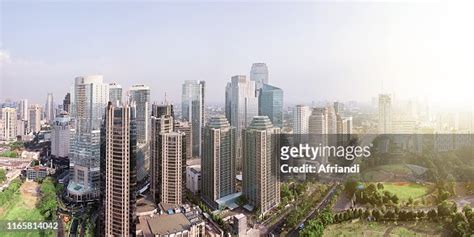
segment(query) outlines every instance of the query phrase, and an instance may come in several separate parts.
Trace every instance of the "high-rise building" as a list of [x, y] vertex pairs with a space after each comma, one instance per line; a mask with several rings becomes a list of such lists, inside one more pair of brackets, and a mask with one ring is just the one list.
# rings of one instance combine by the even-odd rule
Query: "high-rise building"
[[[255, 82], [248, 79], [242, 75], [238, 75], [231, 78], [231, 82], [227, 84], [226, 89], [225, 111], [227, 120], [229, 121], [230, 125], [236, 128], [237, 134], [241, 134], [242, 130], [248, 126], [252, 120], [253, 117], [258, 115], [258, 98], [256, 95]], [[241, 136], [238, 136], [236, 145], [237, 147], [237, 168], [242, 169], [241, 142]]]
[[191, 152], [192, 144], [192, 131], [190, 123], [186, 121], [181, 121], [175, 120], [174, 123], [174, 131], [181, 132], [183, 135], [184, 144], [183, 151], [183, 157], [187, 160], [193, 159], [192, 158], [192, 150]]
[[202, 170], [202, 177], [201, 194], [206, 203], [212, 207], [217, 209], [218, 207], [216, 200], [232, 194], [235, 192], [236, 158], [236, 142], [237, 136], [235, 128], [230, 126], [227, 120], [224, 116], [217, 116], [215, 117], [211, 117], [204, 131], [203, 150], [203, 155], [201, 163]]
[[28, 124], [27, 120], [18, 119], [17, 121], [16, 130], [17, 136], [22, 136], [27, 134], [28, 132]]
[[31, 105], [28, 111], [28, 131], [31, 132], [39, 132], [41, 129], [41, 118], [42, 108], [37, 104], [33, 104], [35, 105]]
[[65, 96], [64, 100], [63, 101], [63, 110], [68, 113], [71, 113], [70, 107], [71, 105], [71, 94], [69, 93], [68, 92]]
[[283, 124], [283, 90], [279, 88], [267, 84], [263, 84], [260, 90], [259, 95], [258, 104], [259, 111], [259, 115], [264, 116], [268, 116], [272, 122], [274, 126], [282, 128]]
[[51, 151], [51, 155], [58, 157], [68, 157], [69, 153], [70, 141], [70, 129], [71, 131], [70, 122], [70, 118], [67, 112], [64, 111], [56, 117], [54, 122], [52, 125]]
[[278, 136], [273, 136], [280, 133], [280, 128], [274, 127], [267, 116], [255, 116], [249, 127], [243, 130], [243, 139], [243, 188], [242, 186], [243, 194], [249, 204], [264, 214], [280, 203], [280, 188], [278, 176], [279, 174], [278, 160], [279, 154], [275, 154], [278, 152], [279, 142]]
[[337, 115], [333, 106], [327, 106], [326, 111], [327, 115], [326, 116], [327, 122], [327, 126], [328, 134], [337, 134]]
[[122, 102], [122, 94], [123, 96], [122, 86], [116, 83], [110, 83], [109, 86], [109, 101], [113, 103], [114, 105], [121, 104]]
[[104, 136], [105, 154], [104, 164], [105, 172], [101, 179], [105, 184], [103, 192], [103, 206], [104, 216], [105, 236], [134, 236], [136, 232], [136, 184], [137, 186], [136, 171], [137, 138], [134, 106], [125, 105], [116, 107], [110, 102], [107, 108], [105, 119], [105, 132]]
[[133, 85], [130, 89], [129, 93], [130, 101], [135, 103], [136, 109], [137, 136], [137, 143], [147, 143], [149, 138], [149, 121], [151, 113], [150, 108], [150, 87], [143, 85]]
[[344, 116], [345, 114], [345, 105], [343, 103], [339, 102], [337, 102], [337, 101], [333, 103], [333, 107], [336, 114], [337, 115]]
[[55, 115], [55, 108], [54, 104], [53, 95], [52, 93], [47, 93], [47, 99], [45, 105], [45, 116], [46, 120], [48, 123], [52, 123], [54, 121]]
[[205, 81], [187, 80], [182, 86], [182, 119], [191, 123], [192, 133], [192, 155], [201, 157], [202, 137], [202, 130], [204, 126], [205, 118]]
[[378, 133], [381, 134], [387, 134], [391, 133], [392, 129], [392, 109], [391, 111], [392, 104], [391, 106], [392, 102], [390, 95], [386, 94], [380, 94], [378, 100]]
[[264, 63], [253, 63], [251, 68], [250, 75], [250, 79], [251, 81], [255, 81], [256, 89], [258, 90], [263, 87], [263, 84], [268, 84], [269, 82], [269, 75], [267, 65]]
[[308, 134], [309, 130], [308, 131], [309, 122], [309, 118], [311, 115], [311, 111], [309, 107], [304, 105], [296, 105], [293, 109], [293, 134]]
[[158, 118], [164, 115], [168, 115], [174, 118], [175, 118], [174, 113], [173, 104], [163, 103], [161, 104], [153, 104], [152, 107], [152, 112], [151, 116]]
[[183, 149], [184, 145], [183, 140], [184, 135], [180, 132], [173, 131], [173, 117], [167, 114], [164, 114], [159, 117], [151, 116], [151, 132], [152, 134], [150, 147], [151, 153], [151, 175], [150, 189], [155, 203], [164, 203], [180, 205], [182, 202], [183, 189], [185, 186], [185, 170], [186, 164], [185, 158], [183, 155]]
[[15, 108], [12, 108], [6, 107], [1, 109], [3, 126], [2, 125], [3, 132], [0, 133], [3, 135], [0, 139], [8, 141], [11, 140], [15, 140], [17, 135], [16, 129], [17, 125], [17, 113]]
[[69, 155], [70, 163], [69, 175], [70, 179], [67, 189], [68, 194], [71, 199], [77, 202], [87, 201], [99, 198], [100, 162], [100, 141], [102, 120], [109, 97], [108, 84], [104, 83], [101, 75], [92, 76], [76, 77], [73, 92], [73, 102], [71, 108], [73, 112], [74, 127], [71, 131], [71, 138]]
[[23, 99], [19, 101], [18, 105], [18, 109], [17, 111], [19, 115], [19, 119], [22, 120], [28, 120], [28, 101], [27, 99]]
[[182, 153], [183, 141], [182, 137], [184, 136], [180, 132], [176, 132], [171, 132], [161, 134], [162, 147], [161, 164], [162, 168], [160, 172], [162, 179], [160, 190], [160, 201], [163, 203], [178, 205], [182, 205], [183, 190], [184, 186], [183, 177], [183, 166], [184, 168]]

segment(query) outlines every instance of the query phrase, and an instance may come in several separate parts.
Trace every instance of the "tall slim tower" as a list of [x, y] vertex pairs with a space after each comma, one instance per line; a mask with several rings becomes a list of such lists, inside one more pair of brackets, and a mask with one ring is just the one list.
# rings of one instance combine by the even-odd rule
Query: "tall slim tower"
[[202, 189], [201, 194], [206, 203], [214, 208], [218, 208], [216, 200], [231, 194], [235, 192], [236, 158], [236, 140], [237, 138], [236, 129], [230, 125], [224, 116], [211, 117], [204, 131], [203, 154], [201, 165], [202, 169]]
[[70, 118], [67, 112], [64, 111], [56, 117], [54, 122], [51, 127], [53, 127], [51, 137], [51, 155], [58, 157], [68, 157], [69, 153], [70, 145], [70, 129], [71, 131], [70, 122]]
[[282, 128], [283, 124], [283, 90], [279, 88], [266, 84], [264, 84], [260, 90], [258, 102], [259, 102], [258, 109], [259, 107], [259, 115], [264, 116], [268, 116], [272, 122], [274, 126]]
[[250, 75], [250, 79], [251, 81], [255, 81], [257, 91], [263, 87], [263, 84], [268, 84], [269, 82], [269, 75], [267, 65], [264, 63], [253, 63], [251, 68]]
[[136, 106], [136, 112], [137, 134], [137, 143], [147, 143], [149, 138], [149, 121], [151, 113], [150, 107], [150, 87], [143, 85], [133, 85], [130, 89], [129, 93], [131, 103], [134, 102]]
[[47, 98], [45, 106], [45, 114], [46, 120], [48, 123], [52, 123], [54, 121], [55, 115], [55, 110], [54, 106], [53, 95], [52, 93], [48, 93], [47, 96]]
[[160, 189], [160, 199], [162, 203], [172, 204], [177, 205], [181, 205], [182, 203], [184, 183], [183, 180], [183, 158], [182, 154], [183, 140], [183, 134], [179, 132], [171, 132], [163, 133], [159, 136], [161, 136], [162, 145], [161, 166], [162, 168], [160, 172], [162, 181]]
[[105, 236], [134, 236], [136, 233], [136, 185], [137, 181], [136, 174], [136, 158], [137, 152], [136, 127], [134, 106], [125, 105], [116, 107], [110, 102], [105, 115], [105, 150], [105, 165], [101, 166], [106, 168], [104, 174], [101, 179], [105, 184], [105, 190], [102, 190], [105, 199], [103, 203], [105, 230]]
[[64, 100], [63, 101], [63, 110], [69, 114], [70, 113], [71, 113], [70, 107], [71, 105], [71, 94], [69, 93], [68, 92], [65, 96]]
[[23, 99], [19, 101], [18, 108], [19, 119], [22, 120], [28, 120], [28, 101], [27, 99]]
[[100, 139], [102, 119], [109, 96], [108, 88], [108, 84], [104, 83], [102, 75], [93, 75], [95, 76], [76, 77], [75, 80], [73, 98], [74, 98], [72, 106], [74, 122], [74, 128], [71, 132], [71, 138], [69, 155], [70, 161], [70, 180], [67, 189], [69, 197], [77, 202], [92, 200], [99, 198], [100, 158]]
[[16, 109], [7, 107], [1, 109], [2, 114], [2, 118], [3, 126], [1, 126], [4, 132], [0, 132], [0, 134], [3, 134], [3, 137], [1, 139], [9, 141], [10, 140], [15, 140], [17, 134], [16, 130], [17, 126], [17, 116]]
[[123, 96], [122, 86], [116, 83], [110, 83], [109, 86], [109, 101], [113, 103], [114, 105], [121, 104], [122, 102], [122, 94]]
[[191, 123], [192, 131], [192, 152], [193, 156], [201, 156], [202, 138], [202, 128], [204, 127], [205, 117], [205, 113], [204, 109], [205, 103], [205, 81], [186, 80], [182, 87], [182, 119]]
[[308, 132], [308, 121], [311, 114], [311, 111], [309, 107], [304, 105], [295, 105], [297, 106], [293, 108], [293, 133], [296, 134], [307, 134]]
[[255, 116], [249, 127], [243, 131], [243, 194], [251, 205], [259, 210], [261, 214], [264, 214], [280, 203], [280, 187], [278, 178], [279, 170], [277, 159], [279, 156], [278, 152], [279, 142], [278, 136], [273, 136], [280, 133], [280, 128], [273, 127], [270, 119], [266, 116]]
[[36, 104], [32, 105], [31, 105], [28, 111], [28, 128], [29, 132], [39, 132], [41, 129], [41, 111], [42, 109], [40, 105]]
[[378, 130], [379, 134], [387, 134], [391, 133], [392, 129], [392, 116], [391, 105], [392, 101], [390, 95], [386, 94], [380, 94], [378, 100]]

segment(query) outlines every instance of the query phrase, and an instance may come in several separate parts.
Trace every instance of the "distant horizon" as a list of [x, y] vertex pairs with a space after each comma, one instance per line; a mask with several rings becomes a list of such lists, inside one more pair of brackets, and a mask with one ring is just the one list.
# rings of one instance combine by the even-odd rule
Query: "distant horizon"
[[380, 93], [396, 94], [398, 98], [428, 100], [434, 105], [449, 108], [457, 107], [474, 110], [474, 101], [470, 91], [474, 86], [470, 60], [474, 52], [474, 33], [468, 26], [474, 19], [467, 6], [443, 3], [390, 3], [358, 2], [336, 3], [318, 2], [308, 3], [230, 3], [104, 2], [61, 2], [51, 3], [2, 1], [1, 14], [0, 61], [1, 65], [0, 100], [11, 99], [17, 101], [24, 98], [40, 104], [45, 103], [47, 92], [52, 92], [56, 103], [62, 100], [77, 76], [102, 74], [106, 83], [115, 82], [123, 86], [124, 94], [134, 84], [145, 84], [151, 88], [151, 101], [162, 102], [166, 94], [169, 101], [180, 104], [182, 83], [186, 80], [206, 80], [206, 101], [212, 104], [224, 104], [225, 87], [233, 75], [249, 75], [252, 63], [265, 62], [269, 70], [269, 84], [283, 89], [285, 105], [309, 104], [314, 101], [355, 101], [368, 103]]

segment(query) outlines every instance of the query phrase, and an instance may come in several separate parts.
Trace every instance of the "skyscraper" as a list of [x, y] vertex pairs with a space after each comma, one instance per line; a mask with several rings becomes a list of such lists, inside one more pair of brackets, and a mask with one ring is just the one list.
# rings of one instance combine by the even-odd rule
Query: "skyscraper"
[[293, 109], [293, 134], [308, 134], [308, 129], [309, 121], [308, 121], [311, 114], [311, 111], [309, 107], [304, 105], [296, 105]]
[[267, 116], [255, 116], [249, 127], [243, 130], [243, 184], [242, 191], [249, 204], [258, 209], [262, 215], [264, 214], [280, 203], [280, 189], [278, 177], [279, 173], [278, 160], [279, 155], [277, 154], [279, 145], [279, 141], [278, 136], [273, 136], [280, 133], [280, 128], [273, 127], [270, 120]]
[[184, 186], [183, 177], [183, 156], [182, 158], [183, 137], [182, 133], [171, 131], [173, 132], [162, 133], [161, 136], [162, 145], [161, 166], [162, 168], [160, 172], [162, 180], [160, 190], [160, 201], [163, 203], [178, 205], [182, 205], [183, 191]]
[[19, 101], [18, 105], [18, 109], [17, 111], [19, 115], [19, 119], [22, 120], [28, 120], [28, 101], [27, 99], [23, 99]]
[[113, 103], [114, 105], [121, 104], [122, 102], [122, 97], [123, 93], [122, 90], [122, 86], [116, 83], [110, 83], [109, 86], [109, 101]]
[[65, 96], [64, 100], [63, 101], [63, 110], [69, 114], [70, 113], [71, 113], [70, 107], [71, 105], [71, 94], [69, 93], [68, 92]]
[[149, 121], [151, 113], [150, 108], [150, 87], [143, 85], [133, 85], [130, 89], [129, 94], [130, 98], [130, 102], [134, 102], [136, 107], [136, 112], [137, 134], [137, 143], [147, 143], [149, 138]]
[[29, 132], [39, 132], [41, 129], [41, 109], [40, 105], [36, 104], [32, 105], [31, 105], [28, 111], [28, 128]]
[[101, 178], [105, 183], [105, 190], [102, 190], [104, 199], [103, 205], [105, 230], [105, 236], [134, 236], [136, 232], [136, 158], [137, 148], [135, 116], [134, 106], [125, 105], [116, 107], [110, 102], [107, 108], [105, 119], [105, 166], [105, 170], [104, 174]]
[[68, 157], [69, 153], [70, 143], [70, 118], [68, 114], [64, 111], [56, 117], [54, 122], [52, 125], [51, 151], [51, 155], [58, 157]]
[[183, 134], [183, 138], [184, 142], [183, 141], [184, 146], [183, 151], [183, 157], [187, 160], [193, 159], [192, 158], [192, 149], [191, 151], [192, 145], [192, 131], [190, 123], [186, 121], [181, 121], [175, 120], [174, 123], [174, 131], [180, 132]]
[[47, 98], [45, 106], [45, 116], [46, 120], [48, 123], [52, 123], [54, 121], [55, 115], [55, 108], [53, 98], [53, 94], [51, 93], [47, 93]]
[[[248, 79], [242, 75], [236, 75], [231, 78], [231, 82], [227, 84], [226, 89], [225, 111], [226, 117], [230, 124], [232, 126], [236, 128], [238, 134], [241, 134], [242, 130], [249, 125], [253, 117], [258, 115], [258, 98], [256, 95], [255, 82]], [[237, 138], [237, 167], [240, 171], [242, 167], [242, 158], [241, 154], [242, 150], [241, 137], [240, 135]]]
[[258, 103], [260, 104], [258, 105], [259, 111], [259, 115], [264, 116], [268, 116], [272, 122], [274, 126], [282, 128], [283, 124], [283, 90], [279, 88], [267, 84], [263, 84], [262, 88], [260, 89]]
[[334, 110], [336, 114], [337, 115], [344, 116], [345, 114], [345, 107], [343, 103], [339, 102], [337, 102], [337, 101], [333, 103]]
[[251, 81], [255, 81], [256, 89], [258, 90], [263, 87], [263, 84], [268, 84], [269, 82], [269, 75], [267, 65], [264, 63], [253, 63], [250, 73], [250, 79]]
[[236, 129], [230, 125], [224, 116], [211, 117], [204, 131], [203, 154], [201, 165], [202, 169], [202, 179], [201, 194], [206, 203], [214, 208], [218, 208], [216, 201], [221, 198], [234, 193], [235, 189], [236, 161], [236, 140], [237, 138]]
[[205, 113], [204, 109], [205, 103], [205, 81], [187, 80], [182, 86], [182, 119], [191, 123], [192, 131], [192, 152], [193, 156], [201, 156], [201, 150], [202, 128], [204, 127], [205, 117]]
[[72, 109], [74, 112], [73, 117], [75, 122], [71, 137], [69, 157], [70, 159], [70, 179], [67, 190], [70, 198], [78, 202], [86, 201], [98, 198], [99, 194], [100, 160], [100, 139], [102, 119], [109, 96], [108, 88], [108, 84], [104, 83], [102, 75], [93, 75], [95, 76], [76, 77], [73, 92], [73, 100]]
[[328, 134], [337, 134], [337, 115], [333, 106], [327, 106], [326, 111], [327, 126]]
[[16, 110], [17, 109], [13, 108], [6, 107], [1, 109], [2, 115], [2, 120], [3, 126], [0, 127], [4, 130], [0, 133], [4, 136], [0, 138], [0, 139], [8, 141], [11, 140], [15, 140], [17, 135], [16, 129], [17, 127], [17, 115]]
[[378, 100], [378, 133], [381, 134], [386, 134], [391, 133], [392, 129], [392, 116], [391, 105], [392, 101], [390, 95], [386, 94], [380, 94]]

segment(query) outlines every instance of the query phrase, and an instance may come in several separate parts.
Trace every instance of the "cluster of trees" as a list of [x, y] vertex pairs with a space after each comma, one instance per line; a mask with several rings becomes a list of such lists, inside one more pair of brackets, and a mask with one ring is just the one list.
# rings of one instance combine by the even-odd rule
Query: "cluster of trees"
[[401, 210], [397, 207], [391, 209], [379, 208], [371, 210], [367, 209], [366, 210], [360, 209], [351, 209], [334, 215], [333, 223], [339, 223], [350, 220], [360, 218], [375, 221], [421, 221], [426, 220], [444, 223], [447, 230], [451, 231], [453, 236], [470, 236], [474, 234], [474, 213], [470, 206], [465, 206], [461, 212], [458, 212], [456, 204], [448, 201], [443, 201], [435, 208], [428, 211], [420, 210]]
[[12, 200], [15, 194], [19, 189], [22, 183], [22, 181], [18, 178], [13, 180], [12, 181], [8, 187], [6, 188], [1, 192], [0, 193], [0, 206], [2, 206], [9, 201]]
[[283, 206], [284, 206], [291, 202], [295, 200], [306, 191], [307, 187], [307, 183], [305, 182], [303, 183], [283, 183], [281, 186], [280, 190], [281, 202]]
[[291, 212], [288, 216], [287, 221], [287, 223], [290, 228], [294, 227], [298, 224], [300, 220], [304, 218], [315, 205], [317, 205], [323, 194], [326, 193], [327, 187], [325, 186], [320, 186], [319, 189], [311, 194], [307, 195], [300, 195], [300, 198], [298, 198], [299, 202], [295, 205], [295, 210]]
[[18, 153], [15, 151], [4, 151], [0, 153], [0, 157], [18, 158], [16, 157], [18, 157]]
[[0, 183], [3, 183], [6, 179], [6, 173], [7, 173], [5, 169], [0, 168]]
[[55, 183], [55, 181], [50, 177], [45, 178], [40, 184], [40, 199], [38, 203], [37, 202], [37, 207], [40, 212], [43, 216], [45, 220], [55, 220], [56, 218], [56, 211], [58, 206], [56, 198], [57, 189]]
[[318, 215], [318, 217], [309, 221], [307, 226], [305, 226], [303, 230], [298, 234], [303, 237], [318, 237], [323, 236], [324, 231], [325, 227], [329, 225], [334, 223], [334, 216], [330, 209], [325, 209], [323, 212]]
[[359, 188], [363, 185], [361, 183], [354, 180], [348, 180], [345, 184], [344, 189], [345, 193], [349, 196], [355, 195], [357, 202], [363, 204], [370, 204], [374, 206], [390, 205], [395, 205], [399, 203], [399, 199], [397, 195], [385, 190], [384, 192], [384, 187], [382, 183], [377, 183], [377, 186], [373, 183], [369, 184], [367, 187]]

